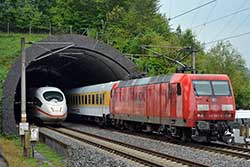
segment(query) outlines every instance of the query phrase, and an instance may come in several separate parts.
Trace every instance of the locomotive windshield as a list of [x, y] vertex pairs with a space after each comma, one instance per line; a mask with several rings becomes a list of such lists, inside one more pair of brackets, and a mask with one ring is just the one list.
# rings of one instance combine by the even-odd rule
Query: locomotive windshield
[[63, 101], [63, 96], [60, 92], [52, 91], [48, 91], [44, 93], [43, 96], [45, 99], [45, 100], [50, 101], [53, 99], [54, 99], [60, 102]]
[[193, 85], [194, 92], [196, 96], [208, 96], [212, 95], [217, 96], [231, 96], [230, 86], [229, 85], [228, 81], [207, 81], [195, 80], [197, 81], [192, 81]]
[[210, 81], [193, 81], [193, 85], [194, 91], [196, 96], [208, 96], [212, 95], [212, 91]]
[[229, 85], [227, 81], [212, 81], [213, 91], [214, 89], [214, 95], [217, 96], [227, 96], [231, 95], [231, 93]]

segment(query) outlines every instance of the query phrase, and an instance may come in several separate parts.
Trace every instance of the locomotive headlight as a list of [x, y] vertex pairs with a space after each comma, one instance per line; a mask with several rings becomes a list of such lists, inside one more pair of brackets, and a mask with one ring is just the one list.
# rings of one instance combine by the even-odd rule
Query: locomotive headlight
[[225, 116], [227, 118], [231, 118], [232, 116], [232, 114], [230, 113], [226, 113]]
[[205, 116], [206, 115], [202, 113], [198, 113], [197, 116], [199, 118], [204, 118]]
[[197, 106], [197, 110], [200, 111], [209, 111], [209, 105], [207, 104], [198, 104]]
[[222, 111], [233, 111], [233, 105], [231, 104], [222, 104]]

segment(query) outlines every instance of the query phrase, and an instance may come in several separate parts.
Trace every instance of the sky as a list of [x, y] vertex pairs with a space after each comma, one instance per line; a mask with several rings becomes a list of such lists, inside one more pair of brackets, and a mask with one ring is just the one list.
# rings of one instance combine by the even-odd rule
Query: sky
[[[191, 29], [197, 38], [201, 42], [208, 42], [244, 33], [250, 32], [250, 4], [250, 0], [217, 0], [201, 8], [189, 13], [171, 20], [169, 23], [174, 30], [175, 30], [178, 25], [180, 25], [182, 30]], [[199, 6], [211, 1], [213, 0], [160, 0], [160, 6], [159, 12], [166, 15], [167, 18], [172, 18], [176, 16], [192, 9]], [[247, 67], [250, 69], [250, 33], [249, 34], [237, 38], [229, 39], [234, 48], [242, 55], [243, 59], [245, 59]], [[215, 22], [203, 25], [208, 22], [210, 21], [229, 14], [236, 12], [241, 10], [245, 10], [243, 11]], [[206, 45], [206, 50], [212, 47], [217, 43], [214, 43]], [[202, 26], [196, 27], [195, 26], [203, 24]]]

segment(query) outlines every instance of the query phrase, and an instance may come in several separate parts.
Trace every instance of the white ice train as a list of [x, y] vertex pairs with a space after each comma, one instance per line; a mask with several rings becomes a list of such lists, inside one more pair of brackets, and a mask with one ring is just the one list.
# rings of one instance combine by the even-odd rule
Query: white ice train
[[29, 117], [31, 122], [41, 123], [46, 124], [59, 124], [66, 119], [67, 115], [67, 109], [66, 100], [63, 92], [59, 89], [55, 87], [41, 87], [39, 88], [34, 89], [34, 88], [29, 90], [28, 97], [29, 101], [33, 102], [29, 106], [28, 108], [29, 112]]

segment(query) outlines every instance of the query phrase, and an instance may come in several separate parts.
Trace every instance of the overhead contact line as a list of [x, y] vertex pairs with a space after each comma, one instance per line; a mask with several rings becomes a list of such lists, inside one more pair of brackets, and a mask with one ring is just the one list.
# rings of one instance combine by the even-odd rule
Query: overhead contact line
[[226, 40], [236, 38], [247, 35], [250, 35], [250, 32], [245, 32], [247, 33], [244, 33], [236, 35], [230, 36], [220, 39], [207, 42], [202, 45], [207, 45], [213, 43]]
[[194, 8], [190, 10], [185, 12], [173, 17], [168, 19], [170, 21], [184, 15], [191, 12], [203, 7], [216, 1], [217, 0], [214, 0], [210, 1], [204, 4]]
[[225, 15], [209, 21], [192, 27], [189, 29], [194, 29], [199, 27], [213, 23], [225, 18], [232, 16], [245, 11], [250, 9], [250, 7], [249, 7], [242, 9], [232, 13]]

